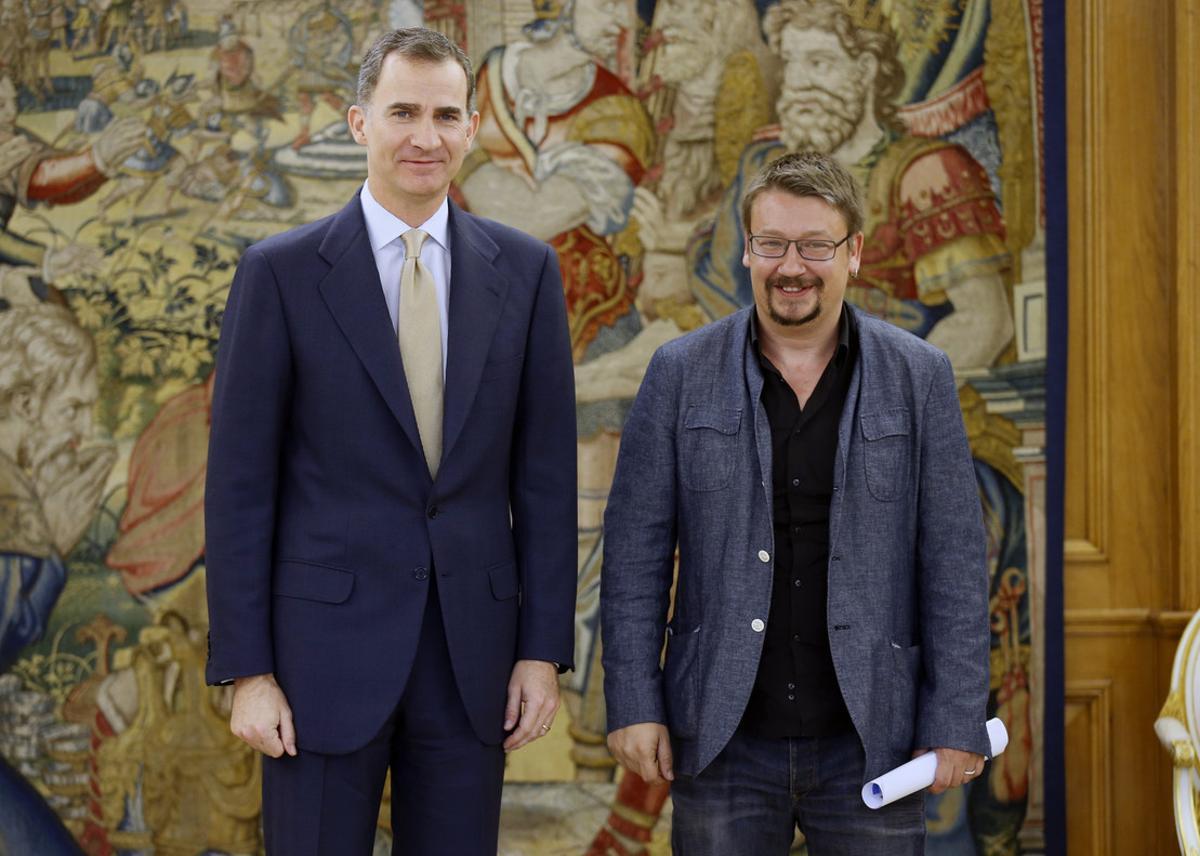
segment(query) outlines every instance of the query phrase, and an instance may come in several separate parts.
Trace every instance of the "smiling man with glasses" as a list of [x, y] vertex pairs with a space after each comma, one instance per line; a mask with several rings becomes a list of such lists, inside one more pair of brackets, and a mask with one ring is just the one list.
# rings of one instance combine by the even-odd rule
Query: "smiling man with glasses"
[[[754, 305], [662, 347], [653, 357], [625, 428], [606, 518], [601, 604], [609, 745], [618, 761], [650, 782], [672, 780], [672, 844], [676, 856], [784, 856], [799, 826], [813, 855], [876, 856], [923, 853], [925, 832], [921, 793], [872, 812], [859, 798], [863, 782], [923, 751], [937, 752], [936, 793], [969, 782], [983, 770], [989, 665], [985, 541], [981, 508], [950, 361], [942, 351], [845, 303], [845, 291], [863, 256], [863, 202], [851, 174], [828, 154], [788, 154], [763, 168], [742, 199], [746, 265], [753, 285]], [[668, 617], [675, 553], [680, 557], [673, 609]]]

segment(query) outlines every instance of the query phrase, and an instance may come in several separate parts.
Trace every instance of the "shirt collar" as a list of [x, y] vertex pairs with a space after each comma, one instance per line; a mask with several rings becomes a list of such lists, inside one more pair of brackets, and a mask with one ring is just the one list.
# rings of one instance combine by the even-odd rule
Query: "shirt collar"
[[[836, 365], [840, 368], [845, 364], [849, 353], [853, 334], [857, 332], [856, 322], [853, 311], [848, 304], [843, 303], [838, 328], [838, 344], [833, 358]], [[756, 308], [750, 313], [750, 341], [761, 360], [765, 361], [759, 342], [759, 334]]]
[[372, 251], [377, 252], [398, 239], [406, 232], [413, 228], [421, 229], [444, 250], [448, 251], [448, 199], [444, 199], [434, 214], [423, 223], [415, 227], [409, 225], [382, 206], [373, 196], [366, 181], [364, 181], [360, 198]]

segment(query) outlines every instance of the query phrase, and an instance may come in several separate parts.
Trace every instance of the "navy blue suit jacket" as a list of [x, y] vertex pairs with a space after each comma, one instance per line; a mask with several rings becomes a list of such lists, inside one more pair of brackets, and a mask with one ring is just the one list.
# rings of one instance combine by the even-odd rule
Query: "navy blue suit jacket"
[[397, 344], [357, 195], [339, 213], [251, 246], [239, 264], [224, 315], [218, 353], [206, 495], [207, 574], [210, 621], [209, 682], [273, 671], [293, 708], [299, 748], [328, 753], [352, 752], [374, 737], [401, 697], [416, 649], [422, 613], [434, 572], [456, 681], [475, 732], [487, 743], [501, 742], [507, 682], [517, 658], [572, 663], [576, 564], [576, 441], [571, 350], [557, 257], [547, 245], [508, 227], [450, 208], [451, 275], [442, 462], [433, 482], [424, 460]]

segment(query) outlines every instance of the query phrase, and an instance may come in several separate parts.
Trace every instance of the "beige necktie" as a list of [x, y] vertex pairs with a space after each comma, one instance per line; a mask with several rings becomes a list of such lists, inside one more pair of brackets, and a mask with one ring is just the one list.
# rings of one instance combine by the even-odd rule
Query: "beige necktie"
[[410, 230], [402, 235], [406, 252], [401, 278], [398, 319], [398, 334], [400, 351], [422, 446], [431, 476], [436, 477], [441, 455], [443, 407], [443, 369], [440, 314], [434, 277], [419, 259], [421, 247], [428, 234], [419, 230]]

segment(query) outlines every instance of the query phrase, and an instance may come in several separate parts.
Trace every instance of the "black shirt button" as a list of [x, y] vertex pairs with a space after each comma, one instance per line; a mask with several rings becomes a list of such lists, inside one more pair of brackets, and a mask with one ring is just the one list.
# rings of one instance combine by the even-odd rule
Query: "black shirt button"
[[790, 483], [794, 486], [799, 486], [800, 484], [800, 479], [798, 478], [793, 478]]
[[789, 693], [787, 697], [789, 701], [795, 701], [795, 695], [790, 693]]
[[793, 642], [799, 643], [801, 640], [801, 638], [799, 634], [793, 634], [792, 639]]
[[803, 584], [801, 579], [795, 579], [794, 582], [794, 586], [797, 588], [801, 588]]
[[796, 687], [795, 683], [788, 683], [786, 687], [790, 690], [794, 690]]

